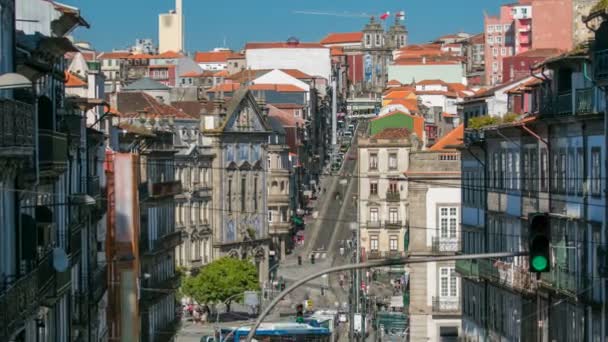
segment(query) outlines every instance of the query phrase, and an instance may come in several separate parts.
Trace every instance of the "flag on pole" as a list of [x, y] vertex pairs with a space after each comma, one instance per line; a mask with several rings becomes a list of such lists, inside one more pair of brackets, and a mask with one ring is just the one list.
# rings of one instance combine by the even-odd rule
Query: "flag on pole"
[[390, 15], [390, 12], [386, 12], [382, 14], [378, 17], [382, 20], [386, 20]]
[[395, 14], [396, 18], [401, 20], [405, 20], [405, 13], [404, 11], [400, 11]]

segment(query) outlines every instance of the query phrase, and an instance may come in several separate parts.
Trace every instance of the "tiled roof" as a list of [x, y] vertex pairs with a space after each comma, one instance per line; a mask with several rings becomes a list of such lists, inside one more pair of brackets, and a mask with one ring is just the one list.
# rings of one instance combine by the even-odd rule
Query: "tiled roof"
[[280, 109], [273, 105], [267, 104], [267, 108], [269, 109], [268, 116], [277, 118], [281, 122], [283, 126], [292, 127], [298, 126], [302, 127], [304, 124], [304, 120]]
[[284, 42], [254, 42], [250, 43], [247, 43], [245, 47], [246, 50], [255, 49], [262, 49], [283, 48], [324, 48], [326, 47], [318, 43], [305, 43], [301, 42], [292, 44]]
[[345, 33], [330, 33], [323, 39], [319, 42], [324, 45], [329, 44], [337, 44], [352, 43], [361, 42], [363, 37], [363, 32], [349, 32]]
[[393, 80], [388, 81], [386, 85], [389, 86], [399, 86], [402, 84], [398, 81], [393, 79]]
[[180, 58], [184, 57], [184, 55], [180, 53], [173, 51], [167, 51], [160, 54], [156, 55], [155, 55], [151, 58], [158, 59], [171, 59]]
[[144, 92], [119, 92], [117, 95], [117, 110], [124, 114], [127, 117], [133, 117], [139, 115], [139, 111], [145, 111], [147, 117], [165, 117], [186, 118], [193, 118], [193, 117], [172, 106], [158, 102], [156, 99]]
[[234, 53], [231, 51], [214, 51], [210, 52], [196, 52], [194, 59], [197, 63], [226, 63], [227, 59]]
[[542, 58], [546, 58], [558, 55], [563, 52], [562, 50], [554, 48], [546, 48], [542, 49], [532, 49], [521, 53], [514, 56], [511, 56], [511, 58], [516, 57], [529, 57], [536, 58], [534, 57]]
[[82, 87], [87, 86], [87, 82], [83, 80], [79, 77], [67, 71], [65, 73], [65, 80], [64, 82], [66, 87]]
[[127, 58], [131, 56], [131, 52], [102, 52], [96, 57], [101, 60], [108, 59], [123, 59]]
[[464, 134], [464, 124], [461, 124], [457, 127], [449, 132], [433, 145], [430, 149], [432, 151], [438, 151], [447, 149], [451, 146], [458, 145], [462, 143]]
[[409, 86], [410, 85], [403, 86], [403, 85], [399, 87], [394, 87], [390, 88], [385, 91], [384, 90], [383, 96], [385, 96], [393, 92], [398, 91], [408, 91], [412, 92], [415, 91], [415, 87]]
[[464, 84], [458, 83], [447, 83], [448, 87], [449, 90], [457, 92], [463, 91], [467, 89], [467, 88]]
[[155, 65], [150, 65], [149, 68], [152, 69], [167, 69], [174, 68], [177, 66], [173, 64], [157, 64]]
[[279, 69], [283, 72], [297, 79], [311, 79], [314, 77], [298, 69]]
[[406, 128], [387, 128], [376, 134], [371, 137], [371, 138], [376, 139], [406, 139], [411, 135], [410, 131]]
[[150, 59], [154, 58], [154, 55], [146, 54], [134, 54], [127, 57], [125, 58], [130, 59]]
[[229, 76], [229, 72], [226, 70], [222, 70], [217, 72], [212, 76], [219, 77], [227, 77]]
[[243, 83], [251, 81], [256, 78], [265, 73], [269, 71], [265, 70], [255, 70], [245, 69], [230, 75], [226, 78], [228, 78], [234, 82], [239, 83]]
[[438, 79], [431, 79], [427, 80], [422, 80], [416, 83], [416, 85], [447, 85], [447, 83], [442, 80]]
[[203, 77], [204, 75], [204, 73], [200, 73], [195, 71], [189, 71], [191, 72], [187, 72], [179, 76], [182, 77], [192, 77], [194, 78], [199, 77]]
[[404, 90], [402, 91], [393, 91], [384, 96], [383, 99], [403, 99], [411, 93], [411, 91]]
[[345, 55], [344, 50], [343, 48], [339, 47], [332, 47], [330, 50], [330, 55], [333, 56], [341, 56]]
[[394, 99], [387, 105], [402, 105], [406, 108], [411, 112], [417, 112], [418, 110], [418, 104], [417, 100], [395, 99]]
[[[199, 117], [200, 113], [203, 108], [203, 103], [196, 101], [180, 101], [176, 102], [171, 102], [171, 106], [179, 110], [184, 113], [185, 113], [194, 118]], [[213, 102], [207, 102], [207, 106], [213, 106]], [[210, 107], [204, 107], [208, 109]]]
[[244, 54], [240, 53], [231, 53], [227, 58], [227, 60], [232, 59], [244, 59], [246, 58]]
[[223, 84], [219, 84], [214, 87], [206, 91], [209, 92], [222, 92], [220, 91], [227, 92], [233, 92], [240, 88], [240, 83], [221, 83]]

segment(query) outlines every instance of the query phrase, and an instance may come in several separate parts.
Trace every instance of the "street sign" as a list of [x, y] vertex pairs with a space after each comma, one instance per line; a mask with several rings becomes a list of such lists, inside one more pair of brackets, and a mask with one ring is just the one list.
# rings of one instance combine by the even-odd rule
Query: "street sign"
[[353, 320], [354, 327], [354, 331], [357, 332], [361, 332], [361, 321], [362, 323], [361, 317], [362, 319], [361, 314], [357, 313], [355, 314], [354, 315], [354, 322]]
[[309, 299], [309, 300], [306, 301], [306, 307], [307, 311], [312, 311], [313, 307], [313, 301]]

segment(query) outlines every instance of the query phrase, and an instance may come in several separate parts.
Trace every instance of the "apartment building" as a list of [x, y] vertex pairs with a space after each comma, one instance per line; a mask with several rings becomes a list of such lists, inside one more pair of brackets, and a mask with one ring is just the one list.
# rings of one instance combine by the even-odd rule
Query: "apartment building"
[[388, 127], [379, 132], [372, 135], [367, 134], [359, 137], [358, 144], [358, 179], [359, 183], [358, 214], [360, 225], [360, 245], [367, 259], [374, 259], [388, 257], [399, 257], [405, 255], [408, 222], [407, 197], [408, 190], [402, 172], [408, 169], [409, 155], [416, 144], [411, 142], [415, 139], [407, 128], [396, 128]]
[[467, 340], [529, 340], [600, 341], [606, 339], [606, 271], [605, 267], [606, 219], [605, 207], [606, 145], [604, 125], [606, 106], [606, 92], [599, 87], [607, 82], [607, 44], [605, 39], [608, 28], [605, 9], [600, 7], [584, 19], [592, 22], [597, 38], [588, 48], [578, 49], [550, 59], [542, 63], [547, 78], [532, 90], [533, 114], [512, 123], [475, 130], [468, 129], [462, 150], [463, 206], [463, 253], [518, 251], [527, 249], [527, 218], [530, 213], [549, 213], [551, 228], [551, 270], [538, 278], [528, 272], [528, 257], [506, 258], [499, 260], [459, 261], [456, 267], [462, 278], [463, 333]]
[[[408, 167], [405, 172], [408, 190], [406, 199], [409, 221], [408, 227], [409, 237], [408, 255], [413, 258], [421, 257], [455, 255], [460, 251], [460, 220], [461, 216], [460, 181], [460, 153], [453, 148], [461, 142], [464, 129], [462, 125], [447, 134], [426, 151], [416, 151], [409, 154]], [[406, 268], [409, 275], [409, 336], [411, 341], [430, 340], [434, 341], [455, 340], [460, 336], [461, 292], [460, 281], [456, 273], [454, 261], [411, 264]]]

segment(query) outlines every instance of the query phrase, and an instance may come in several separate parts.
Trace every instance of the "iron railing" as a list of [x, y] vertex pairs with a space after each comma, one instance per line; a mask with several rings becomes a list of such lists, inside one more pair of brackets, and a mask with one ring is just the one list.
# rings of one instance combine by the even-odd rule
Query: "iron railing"
[[432, 242], [432, 251], [436, 253], [449, 253], [458, 252], [460, 249], [460, 240], [456, 237], [433, 237]]
[[460, 297], [443, 297], [433, 297], [432, 304], [432, 309], [434, 313], [458, 313], [460, 310]]
[[399, 191], [388, 191], [386, 194], [386, 201], [391, 202], [398, 202], [401, 200]]
[[594, 57], [595, 79], [598, 81], [608, 81], [608, 48], [603, 50], [597, 51], [594, 53]]
[[572, 98], [572, 91], [566, 91], [561, 93], [560, 93], [557, 98], [557, 114], [562, 115], [569, 114], [573, 113]]
[[14, 153], [25, 148], [33, 152], [34, 142], [34, 115], [33, 106], [29, 104], [9, 99], [0, 99], [0, 148], [6, 149], [6, 153]]
[[580, 89], [576, 89], [575, 94], [575, 104], [576, 114], [586, 114], [594, 112], [594, 88], [582, 88]]
[[402, 221], [398, 220], [389, 220], [385, 221], [384, 225], [386, 229], [400, 229], [402, 226]]

